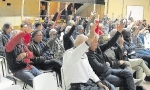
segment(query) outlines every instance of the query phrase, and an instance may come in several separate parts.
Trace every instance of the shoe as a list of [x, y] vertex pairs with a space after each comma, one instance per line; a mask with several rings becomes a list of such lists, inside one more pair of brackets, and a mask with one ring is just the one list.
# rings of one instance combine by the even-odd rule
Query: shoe
[[144, 80], [140, 79], [134, 79], [134, 81], [135, 85], [142, 82]]
[[142, 86], [136, 86], [136, 90], [147, 90]]
[[146, 76], [144, 80], [146, 81], [150, 81], [150, 76]]

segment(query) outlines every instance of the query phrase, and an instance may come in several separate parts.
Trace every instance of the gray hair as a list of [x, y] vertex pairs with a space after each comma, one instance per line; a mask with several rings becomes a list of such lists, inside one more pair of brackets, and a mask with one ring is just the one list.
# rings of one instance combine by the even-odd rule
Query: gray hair
[[49, 35], [50, 35], [54, 32], [57, 32], [56, 29], [52, 29], [49, 31]]

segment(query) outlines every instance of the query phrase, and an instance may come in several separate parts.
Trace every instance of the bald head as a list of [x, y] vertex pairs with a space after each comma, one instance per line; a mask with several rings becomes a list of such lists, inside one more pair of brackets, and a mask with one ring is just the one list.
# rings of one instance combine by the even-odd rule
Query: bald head
[[80, 44], [88, 40], [88, 37], [83, 34], [79, 35], [78, 35], [75, 40], [74, 45], [75, 43], [75, 47], [79, 46]]

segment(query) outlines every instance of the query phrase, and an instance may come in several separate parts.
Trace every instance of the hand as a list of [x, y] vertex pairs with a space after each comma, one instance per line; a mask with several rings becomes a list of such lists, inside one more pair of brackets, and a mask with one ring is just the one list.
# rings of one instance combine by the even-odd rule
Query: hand
[[94, 10], [92, 13], [91, 11], [91, 16], [97, 17], [96, 16], [97, 14]]
[[90, 46], [91, 42], [95, 39], [95, 32], [96, 24], [91, 23], [91, 25], [89, 26], [91, 26], [89, 38], [87, 41], [87, 42]]
[[68, 4], [67, 2], [65, 5], [65, 10], [67, 10]]
[[130, 11], [130, 14], [132, 14], [132, 11]]
[[123, 29], [123, 23], [119, 23], [121, 24], [117, 25], [117, 31], [121, 33]]
[[119, 61], [120, 65], [121, 65], [125, 63], [125, 61], [121, 60]]
[[18, 55], [16, 59], [17, 61], [21, 61], [22, 60], [26, 57], [26, 53], [22, 53]]
[[103, 87], [105, 90], [109, 90], [109, 88], [105, 85], [100, 82], [98, 84], [99, 87]]
[[75, 7], [74, 13], [76, 14], [76, 9]]
[[110, 89], [106, 86], [102, 87], [106, 90], [108, 90]]

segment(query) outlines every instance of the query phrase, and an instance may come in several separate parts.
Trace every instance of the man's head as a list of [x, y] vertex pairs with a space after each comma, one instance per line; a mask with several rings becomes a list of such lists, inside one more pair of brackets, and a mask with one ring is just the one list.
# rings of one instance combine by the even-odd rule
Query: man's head
[[89, 38], [83, 34], [81, 34], [77, 36], [74, 43], [75, 47], [79, 46], [79, 45], [84, 42]]
[[123, 29], [122, 34], [125, 41], [130, 42], [131, 40], [131, 31], [127, 29]]
[[36, 23], [40, 22], [40, 19], [39, 18], [35, 18], [34, 22]]
[[42, 34], [41, 30], [35, 30], [34, 32], [33, 30], [32, 37], [32, 38], [35, 42], [40, 43], [42, 40]]
[[31, 23], [31, 19], [28, 17], [26, 17], [24, 23], [27, 23], [25, 24], [30, 25]]
[[146, 20], [144, 18], [143, 23], [144, 24], [146, 24]]
[[50, 38], [51, 38], [57, 34], [57, 31], [55, 29], [51, 29], [49, 32], [49, 34]]
[[78, 25], [77, 27], [77, 31], [81, 34], [85, 33], [84, 32], [84, 27], [82, 25]]
[[51, 29], [54, 28], [54, 21], [50, 21], [47, 26], [47, 27]]
[[35, 26], [36, 30], [42, 30], [42, 24], [38, 22], [39, 23], [35, 23]]

